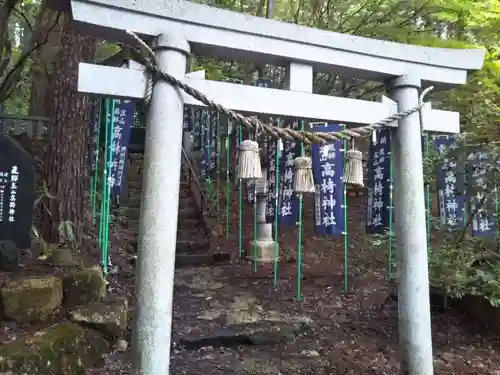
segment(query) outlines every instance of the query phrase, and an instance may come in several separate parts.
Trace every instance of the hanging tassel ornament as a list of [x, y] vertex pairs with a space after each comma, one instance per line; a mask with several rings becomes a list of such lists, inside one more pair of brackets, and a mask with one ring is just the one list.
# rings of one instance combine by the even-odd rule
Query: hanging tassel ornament
[[344, 169], [344, 175], [345, 183], [350, 184], [356, 187], [364, 187], [363, 178], [363, 171], [362, 152], [358, 150], [354, 149], [354, 139], [352, 139], [352, 149], [346, 152], [346, 163]]
[[311, 193], [315, 193], [315, 188], [313, 175], [312, 168], [312, 159], [309, 157], [302, 156], [295, 158], [294, 163], [295, 174], [294, 185], [294, 191], [298, 194]]
[[262, 178], [262, 174], [261, 163], [259, 152], [259, 144], [255, 141], [249, 140], [245, 140], [240, 143], [239, 148], [239, 163], [238, 167], [239, 175], [239, 179], [243, 180], [260, 179]]

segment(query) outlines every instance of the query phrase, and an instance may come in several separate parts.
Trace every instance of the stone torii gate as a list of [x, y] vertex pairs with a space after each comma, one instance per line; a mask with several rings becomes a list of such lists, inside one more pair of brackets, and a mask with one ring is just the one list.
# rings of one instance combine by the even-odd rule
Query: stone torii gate
[[[154, 38], [154, 48], [160, 69], [196, 88], [213, 100], [236, 111], [361, 124], [373, 123], [397, 112], [402, 112], [418, 105], [420, 88], [431, 85], [441, 89], [466, 83], [467, 72], [482, 68], [484, 54], [483, 50], [455, 50], [420, 47], [335, 33], [237, 13], [181, 0], [52, 0], [53, 4], [65, 9], [70, 5], [76, 27], [83, 33], [121, 42], [131, 41], [125, 31], [129, 29], [144, 37]], [[182, 136], [183, 104], [202, 105], [165, 81], [155, 83], [149, 110], [147, 127], [145, 165], [139, 241], [137, 315], [133, 346], [135, 374], [156, 375], [169, 373], [172, 302], [177, 220], [178, 199]], [[419, 115], [415, 113], [392, 125], [394, 134], [396, 224], [399, 236], [398, 253], [401, 274], [399, 282], [399, 325], [402, 356], [402, 373], [410, 375], [433, 375], [433, 368], [429, 297], [424, 191]], [[185, 77], [187, 61], [190, 52], [233, 59], [285, 65], [287, 69], [287, 91], [209, 81], [195, 77]], [[127, 97], [143, 97], [147, 78], [142, 70], [103, 67], [80, 64], [79, 90], [89, 93]], [[383, 97], [381, 103], [312, 94], [313, 70], [334, 73], [384, 82], [392, 100]], [[459, 133], [459, 117], [457, 113], [433, 110], [428, 105], [424, 111], [424, 130], [445, 133]]]

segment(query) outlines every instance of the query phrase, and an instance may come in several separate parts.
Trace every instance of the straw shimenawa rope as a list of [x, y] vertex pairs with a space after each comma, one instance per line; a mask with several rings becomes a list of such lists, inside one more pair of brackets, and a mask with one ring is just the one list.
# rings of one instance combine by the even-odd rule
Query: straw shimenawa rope
[[373, 132], [411, 114], [420, 111], [424, 105], [423, 98], [434, 87], [429, 87], [422, 92], [419, 105], [409, 109], [403, 112], [394, 114], [375, 123], [359, 127], [347, 129], [335, 132], [312, 132], [287, 128], [279, 128], [272, 125], [264, 123], [253, 117], [246, 117], [231, 110], [207, 98], [203, 93], [172, 76], [160, 70], [157, 65], [154, 53], [149, 46], [134, 33], [128, 29], [127, 32], [133, 39], [137, 46], [121, 46], [130, 53], [132, 58], [144, 65], [151, 74], [154, 81], [161, 79], [169, 83], [178, 87], [197, 100], [214, 110], [225, 115], [233, 121], [241, 123], [245, 128], [255, 134], [257, 130], [275, 139], [282, 139], [292, 141], [299, 141], [308, 144], [326, 144], [332, 141], [338, 141], [343, 139], [358, 138], [362, 138], [368, 136]]

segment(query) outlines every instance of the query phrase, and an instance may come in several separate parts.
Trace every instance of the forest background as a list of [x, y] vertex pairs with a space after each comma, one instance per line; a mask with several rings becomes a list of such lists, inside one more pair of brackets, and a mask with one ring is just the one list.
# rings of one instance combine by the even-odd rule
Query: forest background
[[[3, 114], [25, 116], [40, 116], [49, 118], [44, 145], [46, 152], [40, 166], [44, 189], [41, 236], [51, 243], [68, 240], [61, 237], [61, 223], [71, 223], [74, 243], [81, 241], [88, 218], [84, 208], [88, 197], [89, 175], [86, 160], [91, 99], [76, 92], [78, 62], [101, 62], [114, 56], [118, 59], [126, 58], [116, 44], [77, 34], [72, 28], [70, 16], [49, 8], [44, 0], [1, 0], [0, 5], [0, 101]], [[500, 2], [495, 0], [285, 0], [208, 0], [206, 4], [239, 12], [342, 33], [419, 45], [450, 48], [486, 48], [486, 59], [483, 69], [470, 75], [467, 85], [443, 92], [433, 92], [430, 97], [434, 107], [460, 112], [462, 130], [467, 136], [457, 152], [465, 155], [469, 147], [487, 147], [492, 159], [498, 159], [500, 144]], [[458, 236], [454, 233], [443, 233], [433, 242], [430, 260], [433, 281], [453, 295], [482, 294], [495, 305], [500, 303], [500, 283], [499, 242], [489, 243], [468, 237], [465, 229]], [[283, 87], [283, 67], [256, 65], [252, 63], [195, 56], [191, 59], [191, 70], [205, 69], [209, 80], [237, 80], [246, 84], [253, 84], [257, 78], [270, 78], [274, 87]], [[314, 73], [314, 92], [327, 95], [374, 100], [383, 93], [383, 86], [379, 83], [324, 73]], [[427, 182], [432, 185], [438, 160], [435, 154], [427, 159], [425, 167]], [[491, 169], [490, 184], [500, 185], [498, 170]], [[383, 235], [375, 241], [375, 245], [384, 243], [387, 239]], [[491, 199], [494, 191], [484, 192]]]

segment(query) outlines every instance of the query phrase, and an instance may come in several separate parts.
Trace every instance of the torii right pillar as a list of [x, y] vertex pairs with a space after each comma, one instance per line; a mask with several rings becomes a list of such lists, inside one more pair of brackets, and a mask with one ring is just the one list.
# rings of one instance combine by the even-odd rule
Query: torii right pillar
[[[416, 112], [400, 120], [398, 126], [392, 130], [394, 169], [394, 193], [395, 221], [397, 236], [396, 258], [398, 263], [398, 319], [401, 354], [401, 375], [433, 375], [432, 343], [427, 252], [423, 165], [421, 145], [421, 127], [419, 113]], [[391, 98], [397, 102], [399, 113], [419, 105], [419, 90], [421, 86], [420, 77], [405, 75], [387, 82], [387, 89]]]

